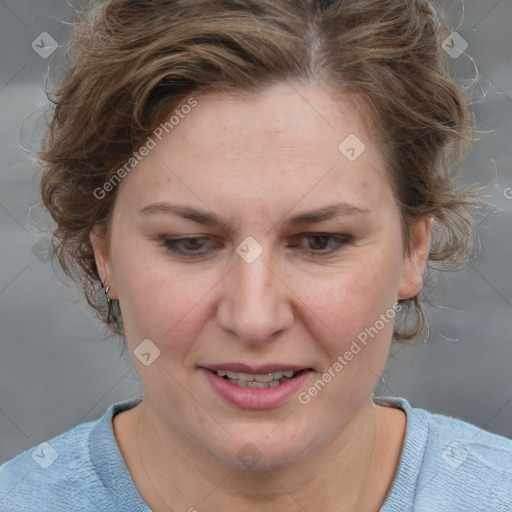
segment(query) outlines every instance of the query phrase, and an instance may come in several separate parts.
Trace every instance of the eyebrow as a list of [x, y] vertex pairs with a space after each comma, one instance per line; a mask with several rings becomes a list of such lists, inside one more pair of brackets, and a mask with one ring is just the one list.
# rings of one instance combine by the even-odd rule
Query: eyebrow
[[[228, 225], [222, 219], [212, 212], [196, 208], [188, 205], [166, 202], [158, 202], [143, 207], [138, 213], [143, 216], [149, 216], [161, 214], [173, 214], [182, 218], [187, 219], [206, 226], [213, 227], [217, 227], [221, 226], [230, 229]], [[371, 210], [345, 203], [339, 202], [326, 205], [317, 209], [302, 212], [284, 220], [283, 227], [292, 227], [305, 224], [310, 224], [328, 220], [341, 216], [345, 216], [365, 214], [370, 214]]]

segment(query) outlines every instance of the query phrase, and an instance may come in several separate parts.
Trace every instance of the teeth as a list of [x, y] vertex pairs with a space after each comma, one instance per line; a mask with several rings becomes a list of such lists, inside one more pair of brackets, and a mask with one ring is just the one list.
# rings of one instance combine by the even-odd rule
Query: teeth
[[239, 381], [238, 379], [228, 379], [228, 383], [229, 381], [230, 383], [244, 388], [248, 387], [248, 383], [243, 381]]
[[263, 374], [251, 374], [234, 372], [227, 370], [219, 370], [215, 372], [221, 377], [226, 377], [229, 382], [240, 387], [254, 389], [265, 389], [278, 386], [280, 384], [289, 380], [297, 373], [293, 371], [280, 371]]
[[273, 378], [272, 372], [268, 374], [261, 374], [253, 376], [252, 376], [256, 382], [265, 383], [270, 382], [273, 380], [278, 380]]
[[[265, 389], [278, 386], [280, 383], [280, 381], [273, 381], [266, 383], [259, 382], [253, 381], [248, 382], [236, 379], [228, 379], [228, 382], [239, 387], [245, 388], [256, 389]], [[289, 378], [284, 380], [290, 380]]]
[[254, 374], [240, 373], [234, 372], [227, 370], [217, 370], [217, 375], [221, 377], [227, 376], [227, 379], [238, 380], [245, 382], [251, 382], [255, 381], [261, 383], [266, 383], [279, 380], [283, 378], [292, 378], [296, 372], [292, 371], [279, 371], [270, 373], [262, 374]]
[[268, 384], [266, 383], [262, 383], [254, 381], [247, 383], [248, 388], [257, 389], [263, 389], [268, 388]]
[[[238, 377], [233, 377], [238, 379], [239, 380], [247, 382], [251, 382], [255, 380], [255, 376], [253, 375], [248, 374], [244, 373], [238, 373]], [[272, 380], [272, 379], [273, 378], [269, 379]]]

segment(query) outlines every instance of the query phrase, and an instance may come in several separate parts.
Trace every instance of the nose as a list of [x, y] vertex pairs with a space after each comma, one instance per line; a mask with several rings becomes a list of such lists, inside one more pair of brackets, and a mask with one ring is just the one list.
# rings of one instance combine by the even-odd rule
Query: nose
[[237, 255], [235, 259], [234, 267], [225, 277], [222, 295], [218, 306], [217, 317], [218, 323], [221, 328], [232, 333], [241, 341], [247, 344], [261, 344], [274, 339], [276, 334], [284, 331], [292, 325], [294, 320], [293, 308], [290, 299], [290, 291], [280, 278], [277, 269], [272, 269], [270, 258], [264, 256], [265, 250], [255, 261], [248, 263]]

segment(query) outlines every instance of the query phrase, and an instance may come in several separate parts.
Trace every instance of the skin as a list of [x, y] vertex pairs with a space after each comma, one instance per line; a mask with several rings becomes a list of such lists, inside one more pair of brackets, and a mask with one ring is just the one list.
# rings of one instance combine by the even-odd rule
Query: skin
[[[294, 397], [281, 406], [262, 410], [241, 409], [226, 402], [214, 392], [197, 366], [226, 362], [295, 364], [315, 369], [301, 389], [306, 391], [348, 348], [361, 332], [374, 324], [397, 300], [416, 296], [422, 288], [430, 240], [428, 219], [421, 219], [411, 228], [411, 247], [406, 255], [403, 250], [400, 216], [385, 170], [382, 149], [364, 129], [363, 119], [349, 102], [333, 98], [321, 86], [280, 84], [249, 100], [213, 90], [197, 97], [198, 106], [158, 144], [120, 184], [112, 216], [109, 241], [100, 237], [97, 229], [91, 233], [98, 269], [110, 288], [110, 297], [120, 301], [130, 353], [148, 337], [160, 350], [160, 355], [149, 367], [133, 358], [145, 390], [143, 404], [114, 417], [115, 435], [128, 468], [141, 495], [153, 510], [270, 510], [301, 511], [340, 510], [377, 511], [383, 503], [398, 466], [407, 421], [403, 411], [373, 404], [373, 393], [388, 356], [394, 323], [390, 321], [307, 406]], [[189, 205], [217, 214], [224, 222], [223, 226], [210, 227], [168, 213], [140, 214], [142, 207], [164, 201]], [[339, 201], [367, 210], [315, 223], [284, 227], [287, 217]], [[207, 236], [206, 245], [181, 245], [182, 249], [205, 251], [202, 255], [186, 259], [170, 252], [162, 242], [165, 237]], [[365, 143], [367, 149], [352, 163], [339, 152], [338, 145], [351, 133]], [[234, 249], [249, 235], [260, 244], [264, 252], [249, 265]], [[262, 458], [249, 470], [236, 455], [248, 441], [257, 447]], [[346, 236], [345, 244], [303, 236], [320, 232]], [[312, 254], [338, 247], [331, 255]]]

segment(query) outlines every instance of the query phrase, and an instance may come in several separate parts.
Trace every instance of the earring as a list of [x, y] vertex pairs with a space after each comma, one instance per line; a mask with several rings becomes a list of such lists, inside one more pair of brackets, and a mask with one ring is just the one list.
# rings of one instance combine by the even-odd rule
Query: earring
[[101, 279], [101, 287], [105, 289], [104, 290], [107, 300], [107, 302], [109, 305], [112, 301], [108, 294], [110, 289], [110, 287], [109, 285], [105, 288], [103, 279], [102, 281]]

